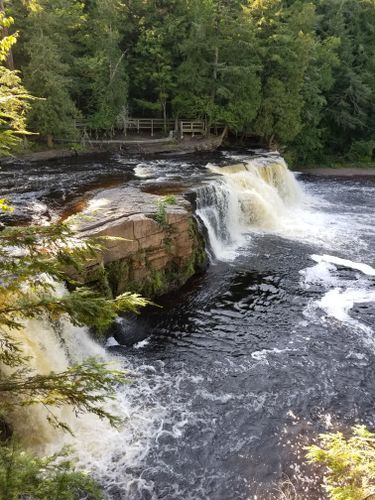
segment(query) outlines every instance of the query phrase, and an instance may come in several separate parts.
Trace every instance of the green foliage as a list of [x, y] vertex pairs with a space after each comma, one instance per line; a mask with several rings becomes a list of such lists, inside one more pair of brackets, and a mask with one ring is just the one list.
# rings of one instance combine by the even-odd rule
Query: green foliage
[[3, 35], [0, 41], [0, 156], [9, 154], [14, 147], [19, 143], [21, 136], [27, 134], [25, 129], [26, 117], [31, 97], [21, 84], [21, 80], [18, 72], [11, 69], [6, 66], [8, 56], [17, 40], [17, 35], [5, 35], [4, 31], [10, 27], [13, 23], [12, 17], [5, 17], [4, 13], [0, 11], [0, 33]]
[[176, 205], [176, 197], [173, 195], [168, 195], [164, 197], [163, 198], [163, 203], [167, 205]]
[[[369, 160], [375, 127], [375, 45], [374, 41], [375, 7], [373, 0], [179, 0], [154, 2], [109, 0], [82, 2], [78, 0], [7, 0], [7, 9], [14, 18], [21, 36], [13, 57], [21, 70], [26, 88], [34, 95], [45, 99], [32, 101], [29, 123], [32, 130], [48, 138], [71, 139], [75, 134], [74, 119], [85, 120], [96, 135], [112, 135], [122, 129], [127, 115], [164, 117], [166, 132], [168, 117], [204, 120], [208, 131], [216, 123], [243, 138], [250, 137], [270, 146], [287, 146], [289, 155], [297, 162], [319, 162], [327, 156]], [[14, 101], [22, 121], [27, 110], [27, 99], [21, 87], [18, 74], [13, 71], [0, 78], [12, 78], [14, 82], [4, 83], [5, 87], [19, 88], [19, 96]], [[0, 47], [7, 54], [17, 35], [11, 34], [3, 37]], [[25, 128], [20, 122], [13, 131]], [[15, 145], [10, 141], [3, 152]]]
[[374, 159], [375, 153], [375, 138], [372, 140], [361, 140], [353, 142], [350, 148], [348, 155], [349, 160], [362, 160], [370, 162]]
[[162, 200], [158, 202], [158, 208], [155, 217], [156, 222], [165, 228], [168, 228], [167, 216], [167, 212], [166, 210], [167, 206], [176, 204], [176, 200], [175, 196], [168, 195], [170, 196], [165, 196]]
[[[0, 392], [4, 399], [1, 405], [2, 410], [8, 411], [17, 406], [28, 406], [36, 404], [40, 404], [46, 407], [60, 407], [68, 404], [74, 406], [77, 413], [90, 412], [102, 419], [108, 419], [112, 425], [118, 424], [119, 420], [100, 405], [105, 399], [110, 399], [114, 397], [116, 384], [124, 382], [125, 376], [124, 372], [112, 369], [106, 365], [97, 361], [92, 357], [78, 365], [73, 365], [63, 372], [56, 373], [52, 372], [47, 375], [32, 374], [29, 369], [15, 370], [10, 378], [2, 377], [0, 384]], [[52, 411], [47, 418], [51, 424], [69, 432], [69, 427], [57, 419]]]
[[8, 500], [17, 500], [21, 498], [66, 500], [77, 500], [81, 498], [87, 498], [100, 500], [104, 497], [95, 483], [86, 473], [74, 471], [74, 465], [67, 455], [69, 450], [65, 450], [60, 454], [43, 458], [38, 458], [22, 450], [13, 442], [0, 445], [0, 498]]
[[124, 6], [119, 0], [101, 0], [92, 2], [87, 10], [86, 21], [83, 31], [84, 35], [82, 49], [83, 53], [79, 59], [78, 80], [81, 85], [79, 98], [83, 106], [83, 111], [89, 120], [90, 126], [97, 129], [111, 129], [115, 126], [117, 121], [121, 121], [121, 115], [126, 112], [127, 100], [128, 80], [125, 61], [126, 50], [123, 45], [121, 31], [123, 24]]
[[318, 12], [320, 16], [320, 35], [323, 41], [333, 36], [339, 39], [338, 54], [339, 64], [335, 66], [333, 86], [325, 94], [327, 103], [323, 111], [322, 124], [326, 131], [325, 142], [325, 149], [334, 154], [345, 155], [350, 149], [353, 142], [373, 140], [375, 127], [374, 118], [375, 76], [375, 48], [374, 39], [375, 5], [372, 0], [324, 0], [318, 3]]
[[318, 463], [324, 465], [326, 469], [324, 486], [330, 498], [334, 500], [363, 500], [375, 494], [375, 434], [371, 433], [363, 426], [355, 426], [352, 430], [352, 437], [346, 438], [341, 432], [320, 435], [320, 446], [315, 445], [309, 446], [307, 457], [311, 463]]
[[74, 143], [70, 145], [70, 150], [76, 153], [76, 154], [80, 153], [84, 153], [88, 151], [86, 147], [83, 145], [79, 143]]
[[162, 293], [167, 290], [168, 284], [168, 278], [166, 275], [165, 271], [153, 271], [151, 275], [150, 279], [146, 286], [147, 291], [147, 295], [151, 297]]
[[33, 95], [42, 98], [35, 101], [28, 118], [28, 123], [31, 130], [38, 133], [43, 137], [74, 138], [75, 134], [74, 121], [79, 114], [71, 94], [73, 83], [71, 75], [74, 47], [70, 41], [75, 30], [79, 28], [82, 14], [82, 8], [79, 3], [72, 0], [62, 2], [61, 0], [40, 0], [37, 7], [26, 9], [27, 21], [24, 25], [23, 36], [25, 43], [22, 47], [22, 55], [25, 60], [23, 67], [24, 84]]
[[256, 74], [259, 68], [259, 59], [256, 53], [256, 44], [252, 27], [247, 21], [238, 2], [228, 3], [221, 1], [212, 2], [208, 0], [202, 1], [187, 2], [186, 13], [188, 20], [186, 38], [179, 44], [183, 58], [177, 69], [177, 91], [173, 103], [176, 114], [193, 118], [198, 117], [206, 120], [208, 126], [214, 122], [221, 122], [237, 132], [245, 130], [249, 128], [259, 106], [260, 81]]

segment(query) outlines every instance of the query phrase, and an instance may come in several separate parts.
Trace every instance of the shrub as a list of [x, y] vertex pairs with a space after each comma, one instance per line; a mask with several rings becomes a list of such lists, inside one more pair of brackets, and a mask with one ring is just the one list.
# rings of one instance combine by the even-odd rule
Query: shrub
[[98, 500], [104, 498], [97, 485], [86, 473], [74, 470], [74, 464], [69, 460], [67, 448], [59, 454], [43, 458], [38, 458], [20, 449], [13, 441], [5, 445], [0, 445], [0, 498], [8, 500], [29, 499], [48, 499], [65, 500], [92, 499]]
[[374, 158], [375, 148], [375, 140], [368, 141], [356, 141], [352, 144], [348, 155], [350, 160], [359, 161], [370, 161]]
[[324, 434], [320, 436], [320, 441], [319, 445], [313, 445], [308, 447], [307, 457], [311, 463], [318, 463], [327, 467], [324, 479], [324, 486], [331, 500], [364, 500], [375, 494], [375, 434], [371, 433], [363, 426], [355, 426], [352, 430], [352, 437], [346, 438], [341, 432]]
[[176, 203], [176, 197], [174, 196], [169, 195], [169, 196], [162, 197], [164, 198], [158, 203], [158, 209], [156, 213], [155, 218], [156, 222], [166, 229], [167, 226], [168, 228], [166, 207], [169, 205], [175, 205]]

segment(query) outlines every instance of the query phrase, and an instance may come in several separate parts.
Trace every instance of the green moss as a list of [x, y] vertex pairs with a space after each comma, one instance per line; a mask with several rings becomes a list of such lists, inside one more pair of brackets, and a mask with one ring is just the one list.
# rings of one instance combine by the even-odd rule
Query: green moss
[[164, 239], [164, 244], [166, 251], [170, 254], [174, 253], [173, 252], [173, 249], [174, 247], [172, 238], [168, 237]]
[[168, 274], [166, 270], [155, 271], [151, 272], [150, 277], [146, 281], [144, 285], [142, 293], [148, 297], [153, 297], [165, 293], [168, 289], [169, 285]]
[[199, 231], [196, 221], [192, 218], [190, 221], [190, 234], [194, 242], [194, 270], [200, 270], [207, 265], [207, 257], [206, 246], [205, 241], [202, 235]]
[[[125, 259], [109, 263], [96, 270], [94, 277], [90, 281], [95, 282], [95, 287], [100, 290], [108, 296], [116, 296], [125, 291], [137, 292], [149, 298], [164, 294], [185, 284], [187, 280], [193, 276], [198, 272], [203, 270], [207, 261], [204, 238], [199, 232], [195, 220], [191, 218], [190, 225], [190, 236], [193, 242], [193, 253], [188, 261], [181, 265], [179, 257], [174, 257], [174, 239], [171, 237], [166, 237], [163, 244], [170, 257], [171, 260], [165, 268], [158, 270], [154, 270], [148, 258], [147, 250], [141, 250]], [[144, 271], [144, 276], [140, 279], [135, 279], [140, 269]]]
[[111, 287], [109, 279], [108, 274], [103, 264], [102, 263], [99, 267], [98, 272], [98, 290], [101, 294], [107, 298], [111, 299], [114, 296], [113, 291]]
[[120, 292], [126, 289], [130, 291], [136, 291], [126, 287], [126, 285], [129, 280], [129, 276], [131, 264], [127, 259], [121, 259], [123, 260], [114, 261], [109, 263], [105, 265], [105, 271], [107, 279], [108, 284], [113, 296], [117, 296]]

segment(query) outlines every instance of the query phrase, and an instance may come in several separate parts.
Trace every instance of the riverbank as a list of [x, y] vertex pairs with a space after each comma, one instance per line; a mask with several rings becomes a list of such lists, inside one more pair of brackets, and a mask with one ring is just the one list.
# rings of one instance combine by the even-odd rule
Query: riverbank
[[347, 166], [349, 167], [341, 167], [335, 168], [325, 167], [305, 168], [297, 170], [304, 174], [325, 177], [375, 177], [375, 168], [368, 167], [368, 168], [361, 167], [357, 168]]
[[43, 149], [35, 151], [29, 151], [21, 152], [14, 156], [15, 159], [30, 162], [48, 161], [58, 159], [80, 157], [100, 153], [121, 151], [122, 153], [134, 155], [138, 154], [143, 155], [150, 155], [162, 153], [175, 154], [187, 154], [197, 152], [214, 151], [221, 146], [225, 137], [224, 133], [219, 136], [199, 137], [187, 137], [179, 140], [169, 137], [165, 138], [152, 139], [142, 136], [131, 137], [122, 139], [104, 140], [96, 140], [88, 141], [84, 144], [72, 144], [65, 147], [58, 147], [51, 149]]

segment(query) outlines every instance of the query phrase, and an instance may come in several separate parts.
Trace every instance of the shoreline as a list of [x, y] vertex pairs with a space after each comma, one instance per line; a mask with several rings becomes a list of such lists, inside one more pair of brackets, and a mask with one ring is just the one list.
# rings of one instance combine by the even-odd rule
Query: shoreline
[[337, 168], [327, 167], [312, 167], [308, 168], [304, 168], [293, 171], [296, 173], [308, 175], [323, 177], [375, 177], [375, 168], [367, 167], [341, 167]]
[[221, 146], [224, 139], [224, 135], [216, 136], [193, 138], [187, 138], [183, 140], [178, 140], [166, 138], [160, 139], [119, 140], [97, 141], [93, 141], [84, 147], [78, 149], [58, 148], [47, 149], [33, 152], [27, 152], [14, 155], [10, 160], [31, 162], [46, 161], [67, 158], [75, 158], [103, 153], [114, 152], [120, 152], [132, 155], [150, 155], [162, 153], [174, 154], [178, 155], [198, 152], [211, 151], [215, 151]]

